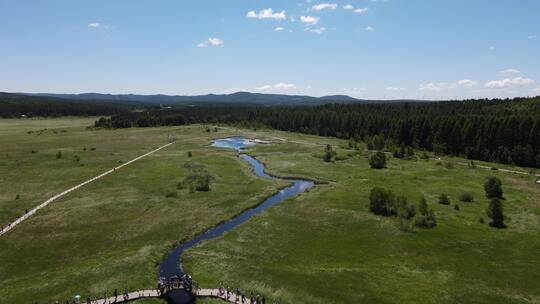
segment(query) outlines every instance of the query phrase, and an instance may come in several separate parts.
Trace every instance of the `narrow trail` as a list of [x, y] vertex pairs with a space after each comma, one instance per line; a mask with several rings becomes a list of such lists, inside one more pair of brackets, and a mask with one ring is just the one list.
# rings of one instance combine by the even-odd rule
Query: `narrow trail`
[[33, 215], [38, 211], [43, 208], [44, 208], [56, 200], [86, 185], [92, 182], [102, 178], [110, 174], [143, 158], [146, 157], [174, 144], [176, 142], [171, 142], [145, 154], [135, 158], [121, 165], [103, 173], [80, 184], [79, 184], [52, 197], [38, 206], [34, 208], [24, 215], [18, 218], [13, 222], [2, 228], [0, 232], [0, 237], [6, 234], [24, 221]]

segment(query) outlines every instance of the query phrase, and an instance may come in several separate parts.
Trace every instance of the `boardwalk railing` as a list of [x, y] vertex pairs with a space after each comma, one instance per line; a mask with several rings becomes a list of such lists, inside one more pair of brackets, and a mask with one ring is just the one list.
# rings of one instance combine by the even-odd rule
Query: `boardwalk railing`
[[[97, 304], [102, 304], [125, 303], [133, 301], [142, 299], [155, 298], [160, 298], [165, 295], [170, 291], [177, 290], [183, 288], [179, 288], [166, 291], [162, 293], [160, 290], [144, 290], [132, 292], [127, 295], [127, 297], [123, 295], [119, 295], [118, 297], [110, 297], [102, 299], [90, 299], [90, 303], [83, 299], [82, 303]], [[198, 289], [193, 291], [194, 295], [198, 298], [209, 298], [220, 299], [228, 303], [232, 303], [255, 304], [256, 300], [252, 301], [247, 297], [243, 303], [242, 301], [242, 295], [238, 295], [232, 291], [228, 293], [219, 289]]]

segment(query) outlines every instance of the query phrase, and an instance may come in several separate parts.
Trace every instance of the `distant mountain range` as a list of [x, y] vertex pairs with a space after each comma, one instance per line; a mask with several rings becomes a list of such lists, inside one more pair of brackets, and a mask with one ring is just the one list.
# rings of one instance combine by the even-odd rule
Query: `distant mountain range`
[[232, 103], [264, 105], [265, 106], [290, 105], [319, 105], [331, 103], [341, 103], [345, 104], [358, 103], [373, 103], [402, 102], [406, 101], [413, 102], [416, 100], [405, 100], [381, 101], [357, 99], [346, 95], [337, 95], [317, 97], [298, 95], [267, 94], [244, 92], [238, 92], [231, 94], [213, 94], [193, 96], [167, 95], [160, 94], [156, 95], [115, 94], [84, 93], [82, 94], [60, 94], [40, 93], [36, 94], [20, 93], [25, 95], [34, 96], [52, 97], [74, 101], [109, 101], [117, 103], [125, 103], [162, 105], [166, 106], [199, 104], [203, 103], [216, 104], [227, 104]]

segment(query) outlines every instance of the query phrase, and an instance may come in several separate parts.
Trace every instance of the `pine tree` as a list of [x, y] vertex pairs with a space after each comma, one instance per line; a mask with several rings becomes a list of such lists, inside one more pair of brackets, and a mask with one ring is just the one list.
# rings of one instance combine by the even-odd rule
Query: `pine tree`
[[503, 205], [501, 201], [497, 198], [493, 198], [490, 203], [488, 209], [487, 207], [486, 213], [488, 217], [492, 219], [491, 226], [499, 229], [506, 228], [506, 226], [504, 223]]

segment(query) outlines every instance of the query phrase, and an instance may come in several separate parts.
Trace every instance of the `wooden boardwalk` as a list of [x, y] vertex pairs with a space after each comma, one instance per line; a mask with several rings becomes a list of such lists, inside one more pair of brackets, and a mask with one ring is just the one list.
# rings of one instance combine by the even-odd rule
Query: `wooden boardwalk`
[[[159, 290], [142, 290], [129, 293], [126, 299], [123, 295], [119, 295], [116, 299], [115, 297], [110, 297], [106, 299], [92, 300], [89, 302], [92, 304], [102, 304], [125, 303], [141, 299], [156, 298], [160, 298], [162, 295]], [[224, 301], [224, 302], [233, 303], [255, 304], [255, 301], [251, 302], [249, 298], [246, 297], [245, 302], [241, 302], [241, 296], [238, 297], [232, 292], [229, 293], [229, 299], [226, 298], [226, 294], [220, 295], [220, 289], [198, 289], [195, 293], [196, 298], [209, 298], [220, 299]], [[85, 299], [81, 299], [81, 303], [87, 303]]]
[[[119, 295], [116, 299], [114, 296], [106, 299], [92, 300], [89, 302], [92, 304], [104, 304], [121, 303], [125, 303], [141, 299], [150, 298], [157, 298], [161, 297], [160, 290], [140, 290], [142, 291], [137, 291], [129, 293], [127, 298], [125, 299], [123, 295]], [[81, 299], [81, 303], [87, 303], [86, 299]]]
[[110, 174], [143, 158], [159, 151], [175, 143], [176, 142], [171, 142], [145, 154], [140, 156], [112, 169], [97, 176], [84, 182], [50, 198], [49, 199], [17, 219], [13, 222], [4, 227], [0, 231], [0, 236], [1, 236], [7, 233], [15, 227], [33, 215], [39, 210], [45, 207], [61, 197], [66, 195], [92, 182]]

